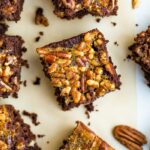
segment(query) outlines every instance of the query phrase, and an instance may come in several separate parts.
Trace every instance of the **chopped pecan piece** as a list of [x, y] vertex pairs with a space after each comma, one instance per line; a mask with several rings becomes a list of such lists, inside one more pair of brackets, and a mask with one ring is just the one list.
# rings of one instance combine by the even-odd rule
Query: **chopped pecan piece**
[[142, 146], [147, 143], [147, 139], [146, 139], [145, 135], [135, 129], [128, 126], [123, 125], [119, 125], [115, 127], [113, 131], [114, 137], [121, 143], [131, 150], [142, 150]]
[[101, 32], [95, 29], [88, 32], [72, 38], [70, 39], [55, 43], [52, 43], [44, 47], [36, 49], [41, 59], [44, 66], [44, 71], [46, 75], [50, 78], [52, 84], [56, 89], [57, 100], [64, 110], [67, 110], [80, 105], [81, 104], [88, 104], [95, 100], [97, 97], [102, 96], [109, 92], [119, 89], [120, 85], [120, 80], [110, 59], [107, 52], [106, 45], [106, 41], [103, 36]]
[[81, 122], [78, 121], [77, 124], [77, 126], [72, 133], [68, 138], [69, 139], [65, 140], [63, 146], [61, 146], [59, 150], [114, 150], [113, 148], [102, 139], [99, 137], [92, 131], [86, 126]]

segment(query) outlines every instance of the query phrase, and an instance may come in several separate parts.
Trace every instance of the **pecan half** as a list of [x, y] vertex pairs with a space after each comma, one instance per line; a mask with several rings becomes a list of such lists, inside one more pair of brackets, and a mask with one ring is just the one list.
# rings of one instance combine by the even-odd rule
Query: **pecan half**
[[146, 144], [147, 143], [147, 139], [146, 139], [145, 135], [135, 129], [128, 126], [123, 125], [119, 125], [115, 127], [113, 131], [113, 134], [116, 139], [121, 143], [126, 146], [129, 150], [142, 150], [142, 145]]

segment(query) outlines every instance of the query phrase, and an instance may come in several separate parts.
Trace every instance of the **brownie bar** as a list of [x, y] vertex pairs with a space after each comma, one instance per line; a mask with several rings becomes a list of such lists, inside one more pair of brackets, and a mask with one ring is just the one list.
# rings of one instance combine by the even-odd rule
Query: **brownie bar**
[[22, 48], [23, 41], [21, 37], [17, 36], [0, 35], [0, 97], [5, 98], [6, 98], [10, 95], [13, 95], [18, 92], [18, 91], [20, 87], [20, 77], [22, 61], [21, 56], [22, 58], [23, 46]]
[[147, 79], [149, 87], [150, 85], [150, 25], [147, 30], [143, 32], [142, 32], [139, 34], [137, 36], [134, 40], [135, 40], [134, 44], [129, 47], [130, 50], [132, 54], [131, 55], [131, 59], [132, 59], [141, 66], [141, 67], [145, 74], [145, 78]]
[[101, 1], [93, 0], [82, 0], [84, 1], [78, 0], [52, 0], [54, 5], [55, 5], [55, 9], [54, 12], [57, 16], [61, 18], [72, 19], [76, 17], [80, 18], [84, 16], [84, 15], [91, 14], [91, 15], [105, 17], [103, 16], [117, 15], [118, 6], [117, 5], [117, 0], [99, 0]]
[[57, 97], [58, 103], [62, 106], [63, 110], [67, 110], [80, 105], [81, 104], [88, 104], [94, 101], [98, 97], [104, 96], [107, 93], [119, 89], [121, 83], [119, 77], [116, 73], [115, 68], [112, 63], [111, 59], [108, 56], [106, 45], [107, 42], [101, 32], [95, 29], [88, 32], [69, 39], [54, 43], [48, 45], [37, 49], [43, 64], [45, 73], [49, 78], [54, 88], [55, 86], [55, 93]]
[[19, 111], [15, 110], [15, 108], [11, 105], [0, 105], [0, 148], [3, 150], [32, 150], [30, 149], [37, 150], [33, 147], [35, 146], [30, 146], [31, 142], [35, 140], [35, 135], [31, 132], [30, 127], [29, 125], [25, 124], [19, 113]]
[[81, 122], [77, 122], [77, 126], [74, 130], [72, 134], [69, 136], [67, 140], [65, 140], [63, 146], [61, 146], [59, 150], [78, 150], [76, 149], [85, 150], [115, 150], [103, 140], [99, 137], [86, 126]]
[[18, 22], [16, 21], [20, 20], [20, 15], [23, 8], [23, 6], [24, 0], [0, 0], [0, 20], [5, 20], [5, 19], [10, 21], [14, 21]]

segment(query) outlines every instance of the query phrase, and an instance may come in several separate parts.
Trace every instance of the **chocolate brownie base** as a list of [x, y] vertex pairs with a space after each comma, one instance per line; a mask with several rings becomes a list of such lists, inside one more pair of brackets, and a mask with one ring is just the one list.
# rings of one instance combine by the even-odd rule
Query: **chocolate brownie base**
[[16, 109], [11, 105], [0, 105], [0, 148], [3, 150], [32, 150], [30, 149], [36, 150], [36, 146], [34, 149], [34, 146], [30, 146], [31, 142], [33, 142], [35, 139], [35, 135], [31, 132], [30, 127], [29, 125], [25, 124], [23, 120], [20, 115], [18, 110], [14, 110]]
[[20, 87], [20, 75], [21, 71], [22, 61], [21, 56], [22, 58], [23, 46], [22, 48], [23, 41], [21, 37], [17, 36], [0, 35], [0, 72], [0, 97], [5, 98], [6, 98], [10, 95], [13, 95], [18, 92], [18, 91]]
[[23, 8], [23, 6], [24, 0], [1, 0], [0, 3], [0, 20], [16, 21], [16, 23], [19, 19], [20, 21], [20, 15]]
[[89, 0], [80, 1], [74, 0], [68, 0], [70, 1], [64, 0], [52, 0], [53, 4], [55, 5], [55, 9], [54, 12], [57, 16], [61, 18], [72, 19], [76, 17], [80, 18], [84, 16], [84, 15], [91, 14], [91, 15], [105, 17], [103, 16], [117, 15], [118, 6], [117, 5], [117, 0], [102, 0], [98, 1], [94, 0], [93, 1]]
[[145, 77], [147, 79], [148, 83], [149, 86], [150, 84], [150, 25], [146, 31], [142, 32], [139, 34], [137, 36], [134, 40], [135, 40], [134, 44], [129, 47], [129, 49], [131, 52], [131, 59], [133, 60], [140, 65], [143, 71], [144, 71]]
[[48, 45], [37, 49], [43, 64], [45, 73], [48, 77], [50, 79], [51, 83], [55, 89], [55, 93], [57, 97], [58, 103], [62, 106], [63, 110], [68, 110], [81, 104], [88, 104], [94, 101], [96, 98], [104, 96], [105, 94], [120, 88], [120, 78], [117, 74], [113, 65], [111, 59], [108, 55], [106, 44], [107, 42], [101, 32], [95, 29], [88, 32], [69, 39], [54, 43]]
[[81, 122], [77, 122], [77, 126], [72, 133], [68, 138], [68, 139], [64, 141], [64, 143], [60, 148], [59, 150], [75, 150], [79, 149], [84, 150], [115, 150], [112, 147], [99, 137], [86, 126]]

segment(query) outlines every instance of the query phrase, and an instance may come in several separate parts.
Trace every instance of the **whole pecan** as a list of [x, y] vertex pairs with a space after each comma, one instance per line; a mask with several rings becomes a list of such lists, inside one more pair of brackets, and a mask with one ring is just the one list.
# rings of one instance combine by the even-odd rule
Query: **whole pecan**
[[116, 126], [113, 130], [113, 134], [116, 139], [121, 143], [126, 146], [129, 150], [142, 150], [142, 146], [147, 143], [147, 140], [145, 135], [135, 129], [128, 126], [123, 125], [120, 125]]

